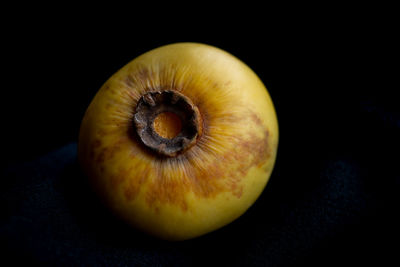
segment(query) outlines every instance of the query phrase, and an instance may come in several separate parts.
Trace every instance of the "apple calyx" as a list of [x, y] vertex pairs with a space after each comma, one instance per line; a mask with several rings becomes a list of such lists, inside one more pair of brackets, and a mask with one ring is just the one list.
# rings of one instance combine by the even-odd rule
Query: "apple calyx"
[[[200, 112], [190, 99], [177, 91], [173, 90], [165, 90], [163, 91], [150, 91], [141, 96], [137, 104], [133, 119], [137, 134], [142, 143], [151, 150], [160, 155], [170, 157], [174, 157], [185, 152], [193, 146], [202, 133], [202, 122]], [[181, 128], [179, 133], [174, 138], [166, 138], [161, 136], [154, 127], [154, 122], [158, 115], [165, 112], [174, 113], [180, 120]]]

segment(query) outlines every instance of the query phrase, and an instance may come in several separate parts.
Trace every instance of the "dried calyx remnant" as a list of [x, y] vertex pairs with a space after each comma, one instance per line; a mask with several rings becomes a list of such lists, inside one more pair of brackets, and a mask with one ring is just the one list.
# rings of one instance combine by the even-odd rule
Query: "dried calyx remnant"
[[[202, 133], [202, 123], [200, 113], [197, 107], [193, 104], [191, 100], [179, 92], [170, 90], [164, 91], [152, 91], [145, 94], [140, 98], [137, 104], [134, 116], [134, 124], [139, 137], [145, 146], [163, 156], [174, 157], [182, 153], [194, 145]], [[155, 119], [161, 114], [174, 114], [180, 120], [179, 124], [180, 130], [178, 134], [172, 138], [166, 138], [159, 134], [155, 128]]]

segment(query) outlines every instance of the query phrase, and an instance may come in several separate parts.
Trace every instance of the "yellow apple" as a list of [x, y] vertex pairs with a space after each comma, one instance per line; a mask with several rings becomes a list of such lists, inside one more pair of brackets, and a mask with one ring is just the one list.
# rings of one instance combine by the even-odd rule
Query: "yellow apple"
[[183, 240], [200, 236], [228, 224], [243, 214], [258, 198], [267, 184], [275, 162], [278, 143], [278, 123], [273, 103], [266, 88], [256, 74], [240, 60], [219, 48], [199, 43], [177, 43], [156, 48], [134, 59], [109, 78], [98, 92], [88, 107], [81, 124], [78, 146], [78, 156], [82, 167], [99, 196], [114, 214], [138, 229], [156, 237], [169, 240]]

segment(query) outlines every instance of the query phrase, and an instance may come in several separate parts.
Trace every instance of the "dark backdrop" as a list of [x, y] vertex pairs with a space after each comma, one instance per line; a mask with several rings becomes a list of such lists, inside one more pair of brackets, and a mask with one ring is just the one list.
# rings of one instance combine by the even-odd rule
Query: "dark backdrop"
[[[354, 264], [391, 262], [396, 259], [399, 220], [395, 216], [399, 204], [398, 143], [400, 122], [398, 101], [385, 77], [390, 75], [381, 62], [387, 52], [379, 46], [391, 42], [384, 27], [377, 26], [375, 16], [358, 17], [340, 12], [341, 16], [321, 14], [315, 17], [283, 15], [270, 20], [259, 17], [242, 22], [243, 18], [234, 16], [211, 24], [193, 24], [197, 19], [189, 16], [171, 21], [166, 18], [155, 21], [136, 20], [112, 23], [106, 17], [86, 23], [75, 23], [74, 16], [28, 17], [21, 25], [6, 31], [4, 54], [7, 70], [2, 92], [2, 179], [6, 181], [0, 193], [3, 210], [0, 232], [6, 255], [14, 261], [26, 260], [42, 265], [184, 266], [217, 264], [231, 266], [288, 266], [304, 264], [322, 266], [350, 263]], [[87, 192], [76, 164], [76, 142], [82, 116], [95, 93], [107, 79], [121, 67], [140, 54], [158, 46], [181, 41], [201, 42], [219, 47], [235, 55], [249, 65], [265, 83], [275, 104], [280, 126], [280, 143], [276, 167], [264, 194], [244, 216], [226, 228], [196, 240], [171, 244], [151, 239], [130, 230], [109, 218]]]

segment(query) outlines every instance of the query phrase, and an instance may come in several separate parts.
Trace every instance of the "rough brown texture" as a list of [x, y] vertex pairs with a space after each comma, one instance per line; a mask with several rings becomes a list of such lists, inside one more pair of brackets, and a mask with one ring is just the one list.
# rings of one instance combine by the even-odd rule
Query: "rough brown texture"
[[[184, 152], [195, 144], [197, 139], [201, 134], [202, 130], [202, 126], [200, 114], [196, 106], [194, 106], [190, 99], [189, 99], [177, 91], [169, 90], [162, 91], [152, 91], [145, 94], [139, 99], [134, 116], [134, 122], [138, 136], [139, 136], [141, 141], [150, 149], [161, 155], [172, 157], [174, 157]], [[158, 134], [154, 128], [154, 121], [159, 114], [164, 112], [172, 112], [178, 116], [182, 122], [182, 128], [180, 133], [172, 139], [164, 138]]]

